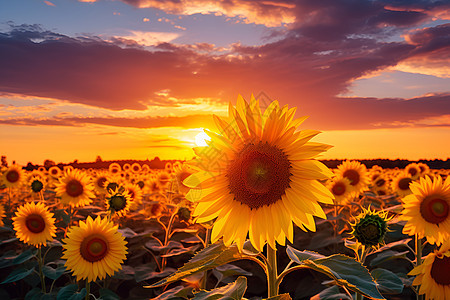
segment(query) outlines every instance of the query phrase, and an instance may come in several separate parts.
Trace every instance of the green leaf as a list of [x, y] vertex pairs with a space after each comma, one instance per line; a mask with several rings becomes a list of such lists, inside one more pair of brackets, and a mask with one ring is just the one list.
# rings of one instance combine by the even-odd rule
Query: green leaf
[[266, 300], [292, 300], [292, 299], [288, 293], [284, 293], [286, 294], [281, 294], [277, 296], [274, 296], [269, 298], [263, 299]]
[[234, 245], [227, 247], [220, 240], [214, 244], [210, 245], [199, 252], [188, 262], [184, 266], [180, 268], [173, 274], [166, 278], [146, 287], [149, 288], [157, 287], [174, 282], [198, 272], [200, 272], [212, 269], [224, 264], [241, 259], [244, 259], [250, 255], [239, 253], [238, 248]]
[[341, 293], [338, 286], [334, 285], [332, 286], [327, 288], [322, 291], [309, 299], [312, 300], [351, 300], [353, 299], [346, 294], [345, 293]]
[[8, 276], [1, 284], [9, 283], [17, 281], [22, 279], [26, 277], [32, 273], [34, 269], [27, 269], [23, 267], [19, 267], [19, 268], [12, 271]]
[[246, 277], [240, 276], [236, 281], [225, 286], [208, 291], [200, 291], [193, 296], [195, 297], [191, 300], [210, 300], [223, 299], [238, 300], [242, 299], [247, 288], [247, 281]]
[[401, 246], [405, 247], [412, 239], [410, 238], [406, 238], [408, 239], [403, 239], [398, 241], [387, 244], [383, 246], [375, 251], [371, 253], [371, 255], [377, 253], [382, 252], [382, 251], [396, 247], [400, 247]]
[[187, 253], [193, 254], [199, 247], [199, 245], [196, 245], [192, 246], [184, 248], [172, 249], [169, 253], [162, 255], [159, 256], [161, 257], [171, 257], [176, 256]]
[[59, 279], [58, 278], [62, 275], [63, 275], [66, 270], [65, 266], [60, 266], [55, 269], [47, 265], [45, 265], [42, 270], [44, 275], [49, 278], [53, 280]]
[[26, 261], [27, 261], [36, 256], [37, 250], [36, 248], [32, 248], [27, 250], [26, 250], [18, 255], [17, 254], [16, 256], [14, 251], [9, 251], [5, 253], [1, 258], [0, 256], [0, 268], [3, 268], [8, 267], [14, 265], [18, 265]]
[[386, 250], [378, 255], [370, 262], [370, 266], [376, 266], [387, 261], [389, 261], [395, 259], [405, 259], [407, 254], [410, 252], [408, 251], [401, 252], [390, 250]]
[[397, 275], [390, 271], [382, 268], [376, 268], [371, 273], [373, 277], [378, 285], [378, 289], [383, 293], [390, 294], [399, 294], [403, 292], [404, 285], [401, 279]]
[[192, 293], [193, 287], [187, 287], [180, 285], [166, 291], [158, 296], [152, 299], [156, 300], [160, 300], [179, 299], [177, 298], [184, 299], [188, 299], [188, 295]]
[[324, 274], [335, 280], [336, 284], [339, 285], [373, 299], [384, 299], [377, 289], [376, 284], [369, 272], [361, 263], [352, 258], [339, 254], [332, 255], [328, 257], [323, 257], [322, 255], [308, 251], [299, 251], [287, 245], [287, 254], [293, 261], [299, 263], [300, 267], [309, 268]]
[[99, 300], [101, 299], [104, 300], [120, 300], [120, 298], [117, 294], [110, 290], [105, 288], [101, 288], [99, 292], [100, 296], [101, 297], [97, 299]]
[[224, 264], [226, 265], [219, 266], [215, 268], [212, 272], [213, 274], [217, 279], [217, 285], [221, 282], [226, 278], [232, 276], [238, 275], [247, 276], [252, 276], [253, 274], [237, 266], [230, 264]]
[[78, 291], [78, 285], [76, 284], [70, 284], [60, 289], [57, 295], [57, 300], [81, 300], [85, 297], [87, 292], [85, 288], [83, 288], [80, 292], [76, 292]]

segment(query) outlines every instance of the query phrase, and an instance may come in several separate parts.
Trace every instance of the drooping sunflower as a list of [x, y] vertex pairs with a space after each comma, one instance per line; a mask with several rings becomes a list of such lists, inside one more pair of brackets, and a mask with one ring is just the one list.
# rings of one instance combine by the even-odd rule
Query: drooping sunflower
[[368, 210], [364, 208], [360, 215], [357, 216], [354, 223], [350, 224], [352, 228], [352, 232], [350, 233], [358, 242], [367, 247], [378, 248], [384, 244], [384, 238], [386, 233], [388, 229], [388, 221], [393, 217], [388, 217], [388, 212], [384, 211], [372, 211], [369, 206]]
[[393, 191], [397, 193], [400, 197], [404, 197], [412, 193], [409, 187], [413, 180], [412, 179], [410, 174], [405, 172], [400, 172], [393, 180], [391, 184], [392, 188]]
[[111, 212], [116, 214], [120, 217], [126, 216], [126, 215], [129, 210], [132, 203], [132, 199], [131, 199], [130, 195], [126, 189], [122, 187], [113, 190], [109, 190], [108, 193], [109, 194], [106, 198], [106, 200], [107, 210], [111, 211]]
[[411, 175], [412, 180], [416, 180], [420, 177], [421, 173], [421, 171], [420, 166], [416, 163], [409, 163], [405, 168], [405, 172]]
[[328, 182], [327, 186], [330, 191], [334, 196], [336, 205], [337, 204], [343, 205], [347, 204], [350, 195], [352, 190], [350, 186], [350, 181], [346, 178], [339, 176], [337, 176]]
[[59, 181], [56, 185], [55, 191], [57, 196], [61, 197], [61, 203], [75, 207], [89, 205], [92, 201], [95, 196], [93, 192], [93, 186], [89, 177], [81, 172], [80, 170], [74, 170], [70, 171], [66, 171], [63, 176]]
[[424, 163], [420, 162], [416, 164], [418, 165], [420, 172], [420, 176], [422, 176], [429, 173], [430, 169], [428, 165]]
[[14, 164], [7, 168], [4, 172], [1, 177], [0, 183], [1, 182], [8, 188], [16, 188], [20, 186], [21, 184], [25, 179], [25, 175], [21, 167], [15, 164]]
[[51, 241], [56, 234], [55, 219], [51, 217], [54, 215], [48, 211], [42, 202], [35, 204], [33, 201], [18, 208], [18, 210], [13, 218], [13, 225], [17, 238], [27, 244], [36, 246], [46, 245], [47, 241]]
[[103, 279], [108, 275], [112, 276], [117, 271], [121, 269], [121, 265], [126, 258], [127, 251], [126, 242], [123, 236], [118, 230], [118, 225], [114, 226], [114, 224], [105, 218], [97, 217], [94, 221], [89, 215], [85, 221], [80, 221], [79, 226], [71, 227], [67, 234], [67, 238], [63, 239], [63, 243], [64, 252], [62, 258], [67, 259], [65, 266], [72, 271], [77, 280], [85, 279], [90, 282], [94, 281], [98, 278]]
[[143, 196], [142, 195], [142, 191], [137, 184], [136, 184], [129, 183], [125, 185], [125, 189], [126, 189], [130, 197], [131, 203], [130, 209], [133, 210], [135, 210], [136, 209], [138, 205], [142, 204], [142, 200]]
[[425, 294], [427, 299], [442, 300], [450, 300], [450, 278], [449, 274], [450, 268], [450, 240], [447, 240], [440, 248], [432, 253], [428, 254], [423, 263], [412, 270], [408, 275], [417, 275], [413, 282], [413, 285], [420, 285], [419, 293], [420, 295]]
[[368, 185], [370, 181], [370, 178], [365, 165], [360, 163], [359, 161], [343, 161], [337, 168], [337, 174], [350, 180], [350, 184], [352, 188], [354, 193], [354, 197], [358, 197], [360, 193], [367, 189]]
[[411, 235], [418, 234], [420, 239], [426, 237], [429, 243], [440, 245], [445, 240], [450, 237], [450, 218], [449, 214], [450, 208], [450, 176], [443, 182], [440, 176], [434, 177], [433, 180], [428, 176], [424, 178], [422, 177], [419, 181], [413, 182], [409, 186], [413, 194], [407, 196], [402, 199], [403, 204], [403, 208], [401, 219], [407, 221], [403, 229], [403, 233]]
[[286, 238], [291, 242], [293, 238], [293, 222], [304, 230], [315, 231], [315, 222], [313, 216], [327, 218], [318, 202], [332, 204], [333, 196], [326, 187], [316, 180], [330, 179], [334, 174], [324, 165], [314, 158], [331, 147], [325, 144], [309, 142], [309, 140], [320, 132], [310, 130], [296, 131], [297, 127], [307, 118], [294, 119], [296, 108], [279, 107], [278, 101], [273, 101], [262, 114], [259, 103], [253, 96], [249, 104], [239, 95], [235, 109], [230, 103], [228, 119], [214, 116], [215, 122], [221, 134], [206, 132], [212, 138], [208, 146], [193, 148], [199, 158], [192, 164], [203, 171], [196, 172], [184, 180], [184, 184], [192, 188], [185, 197], [190, 200], [198, 203], [193, 214], [197, 218], [197, 222], [206, 222], [216, 218], [212, 232], [212, 243], [222, 237], [226, 246], [235, 242], [241, 250], [248, 234], [251, 242], [255, 248], [261, 251], [267, 242], [274, 250], [277, 243], [284, 245]]

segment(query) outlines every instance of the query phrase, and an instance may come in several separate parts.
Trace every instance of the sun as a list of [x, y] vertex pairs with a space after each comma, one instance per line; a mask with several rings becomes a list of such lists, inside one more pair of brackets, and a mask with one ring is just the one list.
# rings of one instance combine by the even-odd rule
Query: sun
[[195, 138], [195, 142], [196, 146], [201, 147], [203, 147], [208, 146], [207, 141], [209, 141], [212, 139], [203, 131], [202, 131], [196, 135]]

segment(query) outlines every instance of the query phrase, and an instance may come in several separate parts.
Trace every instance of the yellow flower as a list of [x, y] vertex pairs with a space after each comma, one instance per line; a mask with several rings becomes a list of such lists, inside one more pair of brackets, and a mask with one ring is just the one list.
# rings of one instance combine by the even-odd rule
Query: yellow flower
[[93, 178], [93, 183], [95, 191], [99, 194], [106, 194], [107, 192], [106, 188], [106, 184], [108, 180], [108, 173], [104, 171], [97, 171], [94, 177]]
[[366, 168], [364, 164], [362, 164], [358, 161], [345, 161], [337, 167], [337, 174], [348, 179], [349, 179], [351, 187], [354, 193], [354, 197], [358, 197], [360, 193], [367, 189], [370, 179]]
[[339, 176], [335, 176], [327, 185], [327, 186], [330, 191], [334, 196], [336, 205], [337, 204], [343, 205], [347, 204], [350, 195], [352, 190], [350, 185], [350, 181], [346, 178]]
[[57, 178], [61, 176], [61, 172], [60, 168], [56, 166], [53, 166], [48, 170], [48, 174], [54, 178]]
[[132, 172], [138, 174], [136, 173], [140, 173], [141, 169], [141, 167], [139, 163], [133, 163], [131, 166], [131, 170]]
[[426, 178], [420, 178], [420, 181], [411, 183], [409, 186], [413, 194], [407, 196], [402, 199], [403, 205], [403, 209], [401, 218], [407, 222], [403, 229], [403, 233], [411, 235], [418, 234], [419, 238], [426, 237], [429, 243], [440, 245], [445, 240], [450, 237], [450, 219], [449, 215], [450, 203], [450, 176], [443, 182], [440, 176], [431, 179], [428, 175]]
[[382, 211], [372, 211], [369, 206], [368, 210], [364, 208], [363, 209], [362, 213], [355, 218], [355, 223], [351, 224], [352, 228], [352, 232], [350, 233], [358, 242], [367, 247], [378, 248], [384, 244], [384, 238], [388, 228], [387, 222], [393, 217], [387, 217], [388, 212]]
[[313, 216], [327, 218], [318, 202], [333, 204], [333, 195], [318, 180], [325, 180], [332, 177], [333, 173], [324, 165], [314, 158], [331, 147], [320, 143], [307, 142], [320, 132], [311, 130], [297, 131], [296, 128], [307, 118], [293, 119], [297, 108], [279, 107], [278, 101], [273, 101], [262, 114], [259, 103], [253, 96], [249, 104], [239, 95], [236, 108], [229, 104], [229, 118], [213, 117], [221, 134], [207, 132], [211, 139], [209, 146], [194, 148], [199, 158], [194, 164], [202, 170], [193, 174], [184, 180], [184, 184], [192, 188], [186, 196], [188, 200], [198, 202], [193, 215], [197, 217], [197, 222], [206, 222], [217, 218], [212, 231], [212, 243], [222, 237], [226, 246], [235, 242], [241, 250], [248, 232], [252, 246], [261, 251], [267, 242], [274, 250], [277, 242], [284, 246], [286, 238], [292, 242], [293, 236], [293, 226], [292, 221], [302, 229], [315, 231], [315, 222]]
[[418, 166], [420, 170], [420, 176], [422, 176], [429, 173], [430, 169], [428, 165], [424, 163], [418, 162], [420, 163], [417, 163]]
[[67, 259], [65, 266], [72, 271], [77, 280], [86, 279], [90, 282], [94, 281], [98, 278], [103, 279], [108, 275], [112, 276], [117, 271], [121, 269], [121, 265], [126, 258], [127, 251], [126, 242], [121, 234], [116, 230], [119, 228], [105, 218], [97, 217], [94, 221], [89, 215], [85, 221], [80, 221], [79, 226], [71, 227], [68, 232], [66, 239], [63, 239], [63, 243], [64, 252], [62, 258]]
[[409, 187], [412, 182], [412, 179], [410, 174], [405, 172], [401, 172], [394, 178], [391, 184], [392, 186], [392, 190], [397, 193], [400, 197], [404, 197], [412, 193]]
[[20, 186], [21, 184], [25, 179], [25, 175], [21, 167], [17, 165], [13, 164], [8, 168], [4, 172], [1, 177], [0, 180], [7, 188], [15, 188]]
[[1, 203], [0, 205], [0, 226], [3, 226], [4, 224], [3, 219], [6, 215], [5, 214], [5, 210], [3, 205]]
[[128, 193], [130, 197], [131, 203], [130, 209], [133, 210], [135, 210], [136, 209], [138, 205], [142, 204], [142, 191], [138, 185], [136, 184], [129, 183], [124, 186]]
[[57, 196], [61, 197], [61, 203], [75, 207], [89, 205], [92, 201], [95, 196], [93, 192], [93, 186], [90, 182], [90, 178], [86, 175], [82, 173], [78, 170], [70, 170], [66, 171], [63, 177], [59, 179], [59, 181], [56, 185], [55, 191]]
[[108, 190], [109, 197], [106, 197], [107, 210], [109, 210], [116, 214], [120, 217], [126, 216], [127, 212], [129, 211], [132, 200], [128, 192], [125, 188], [121, 187], [113, 190]]
[[13, 218], [13, 226], [18, 239], [30, 245], [38, 246], [43, 245], [45, 246], [47, 241], [51, 241], [56, 234], [55, 219], [51, 217], [54, 215], [47, 210], [42, 202], [35, 204], [33, 201], [20, 207]]
[[109, 171], [112, 175], [116, 175], [120, 173], [121, 171], [121, 166], [117, 163], [111, 163], [109, 166]]
[[441, 247], [440, 249], [435, 251], [427, 256], [422, 264], [414, 268], [408, 275], [417, 275], [413, 282], [413, 285], [420, 285], [419, 293], [420, 295], [425, 294], [427, 299], [442, 300], [450, 300], [450, 278], [449, 274], [450, 266], [450, 240], [447, 240]]
[[419, 165], [416, 163], [409, 163], [405, 168], [405, 172], [411, 175], [412, 180], [416, 180], [420, 177], [421, 173], [421, 169]]

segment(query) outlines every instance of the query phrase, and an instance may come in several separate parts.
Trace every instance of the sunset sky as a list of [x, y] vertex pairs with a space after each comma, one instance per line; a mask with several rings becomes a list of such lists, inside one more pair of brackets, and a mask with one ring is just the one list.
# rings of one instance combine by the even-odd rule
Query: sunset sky
[[194, 156], [195, 137], [205, 128], [214, 129], [211, 114], [226, 115], [229, 102], [235, 103], [239, 93], [248, 101], [252, 93], [265, 105], [276, 99], [281, 105], [298, 106], [296, 117], [310, 116], [300, 128], [324, 131], [312, 141], [334, 145], [322, 158], [355, 159], [382, 158], [419, 160], [450, 157], [450, 1], [403, 0], [391, 1], [346, 0], [263, 1], [245, 0], [194, 1], [176, 0], [51, 0], [16, 0], [0, 2], [0, 154], [21, 164], [29, 162], [41, 164], [48, 158], [56, 162], [93, 161], [99, 154], [104, 160], [125, 159], [151, 159], [155, 156], [165, 159], [190, 159]]

